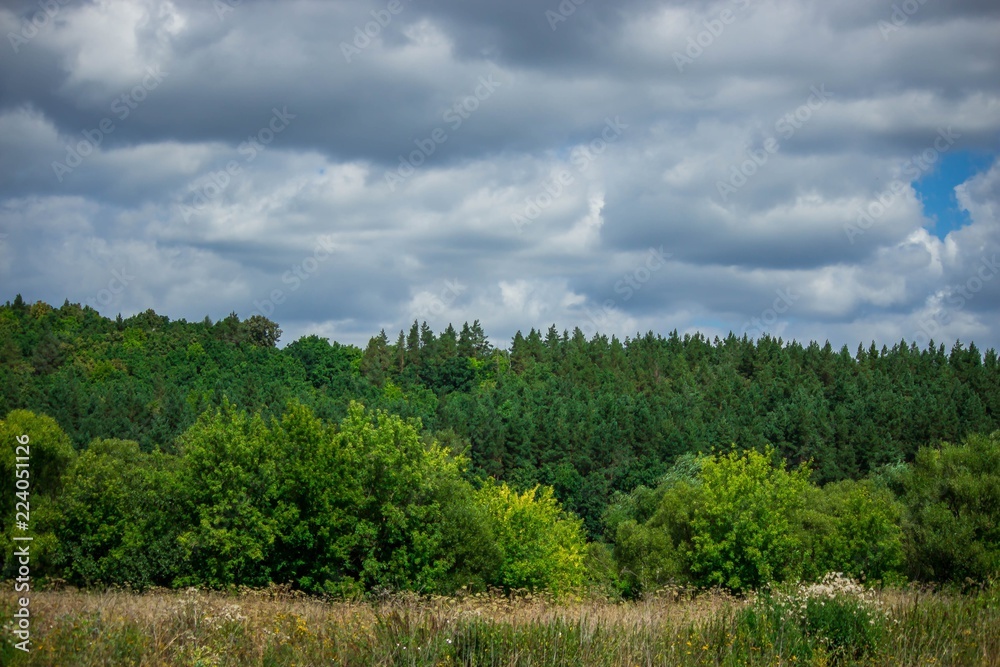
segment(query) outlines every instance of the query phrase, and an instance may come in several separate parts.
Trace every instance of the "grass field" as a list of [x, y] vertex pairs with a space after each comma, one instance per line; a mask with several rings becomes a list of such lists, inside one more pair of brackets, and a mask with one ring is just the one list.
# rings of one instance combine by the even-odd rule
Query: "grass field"
[[274, 590], [225, 594], [190, 591], [145, 593], [56, 591], [31, 593], [31, 652], [14, 649], [12, 627], [15, 595], [7, 585], [0, 603], [0, 625], [4, 626], [0, 665], [69, 666], [185, 665], [189, 666], [434, 665], [835, 665], [1000, 665], [1000, 596], [995, 590], [962, 595], [911, 589], [868, 592], [835, 583], [827, 586], [800, 587], [740, 600], [716, 592], [692, 596], [670, 592], [639, 602], [617, 604], [598, 600], [555, 602], [540, 598], [510, 599], [494, 596], [435, 599], [396, 596], [377, 602], [327, 602]]

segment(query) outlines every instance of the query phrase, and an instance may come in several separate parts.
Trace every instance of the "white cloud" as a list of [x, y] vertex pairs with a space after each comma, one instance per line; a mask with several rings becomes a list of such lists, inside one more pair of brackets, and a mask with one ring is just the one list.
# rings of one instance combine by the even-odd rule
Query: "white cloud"
[[[14, 58], [0, 62], [0, 234], [0, 280], [10, 292], [56, 302], [94, 298], [123, 264], [142, 270], [107, 306], [108, 314], [154, 309], [175, 317], [248, 315], [281, 290], [270, 315], [285, 329], [285, 343], [310, 331], [362, 344], [383, 326], [391, 333], [419, 316], [436, 327], [479, 318], [496, 342], [505, 343], [516, 330], [549, 325], [630, 335], [646, 329], [740, 333], [791, 288], [797, 295], [767, 326], [775, 334], [837, 343], [912, 338], [929, 318], [938, 318], [936, 339], [975, 336], [982, 346], [997, 344], [1000, 279], [987, 281], [958, 307], [954, 296], [1000, 248], [1000, 165], [974, 176], [955, 191], [973, 223], [940, 239], [926, 231], [929, 221], [906, 172], [907, 161], [933, 144], [939, 128], [951, 126], [962, 136], [954, 149], [996, 151], [1000, 127], [998, 15], [972, 6], [929, 6], [887, 41], [878, 32], [880, 13], [866, 3], [760, 2], [740, 11], [682, 73], [672, 57], [733, 2], [708, 6], [587, 3], [553, 34], [534, 2], [474, 8], [439, 2], [409, 4], [348, 64], [339, 45], [372, 18], [367, 3], [243, 3], [221, 18], [197, 2], [86, 3], [69, 7]], [[156, 64], [171, 74], [69, 177], [59, 182], [50, 165], [104, 115], [112, 98], [135, 85]], [[250, 162], [240, 144], [265, 125], [276, 106], [297, 115], [287, 129]], [[384, 175], [438, 128], [447, 135], [395, 191], [388, 189]], [[717, 187], [770, 137], [781, 146], [725, 199]], [[903, 188], [863, 234], [853, 238], [844, 231], [899, 177]], [[475, 90], [484, 75], [502, 83], [455, 127], [444, 113]], [[778, 124], [825, 84], [832, 96], [787, 136]], [[597, 154], [580, 161], [614, 117], [628, 126]], [[510, 219], [532, 201], [548, 203], [520, 233]], [[312, 270], [302, 269], [321, 237], [336, 249]], [[662, 248], [671, 257], [639, 283], [650, 248]], [[547, 200], [538, 198], [562, 171], [572, 179]], [[18, 26], [18, 15], [0, 9], [0, 26]], [[441, 296], [454, 280], [464, 288], [454, 299]], [[218, 181], [234, 159], [240, 170]], [[215, 192], [194, 208], [196, 193]]]

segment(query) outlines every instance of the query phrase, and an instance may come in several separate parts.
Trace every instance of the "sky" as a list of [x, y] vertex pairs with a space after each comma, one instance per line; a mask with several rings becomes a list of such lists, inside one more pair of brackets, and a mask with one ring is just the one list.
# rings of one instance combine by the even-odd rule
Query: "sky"
[[152, 309], [175, 320], [265, 315], [281, 325], [284, 345], [308, 333], [362, 346], [382, 328], [391, 336], [417, 319], [439, 330], [478, 318], [494, 345], [507, 346], [515, 331], [555, 327], [625, 337], [648, 331], [779, 337], [840, 345], [975, 341], [980, 348], [1000, 346], [1000, 4], [993, 0], [724, 0], [713, 2], [634, 0], [176, 0], [0, 2], [0, 299], [88, 304], [109, 317]]

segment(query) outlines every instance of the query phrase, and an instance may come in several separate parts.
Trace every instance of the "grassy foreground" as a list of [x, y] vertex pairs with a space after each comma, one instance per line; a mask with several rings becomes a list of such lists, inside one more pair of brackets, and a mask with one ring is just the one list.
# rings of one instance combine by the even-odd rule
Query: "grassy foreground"
[[13, 647], [11, 629], [15, 595], [7, 584], [0, 600], [0, 665], [66, 666], [127, 665], [245, 666], [378, 665], [795, 665], [799, 664], [930, 665], [1000, 665], [1000, 596], [996, 590], [963, 595], [912, 590], [895, 590], [873, 593], [832, 579], [824, 584], [758, 595], [746, 601], [715, 593], [692, 596], [673, 593], [640, 602], [619, 604], [602, 601], [553, 601], [537, 598], [511, 599], [479, 596], [431, 599], [398, 597], [379, 602], [326, 602], [273, 590], [228, 595], [193, 591], [146, 593], [53, 591], [32, 593], [32, 652], [25, 653]]

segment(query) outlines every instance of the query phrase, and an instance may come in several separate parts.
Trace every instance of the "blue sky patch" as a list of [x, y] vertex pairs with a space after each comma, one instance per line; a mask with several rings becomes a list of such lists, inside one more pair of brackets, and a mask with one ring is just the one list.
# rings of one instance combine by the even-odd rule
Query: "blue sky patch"
[[996, 157], [988, 153], [977, 151], [957, 151], [943, 154], [935, 169], [927, 173], [912, 184], [922, 203], [925, 215], [936, 222], [928, 226], [928, 231], [943, 240], [950, 232], [971, 223], [968, 212], [961, 209], [953, 189], [978, 173], [987, 170]]

